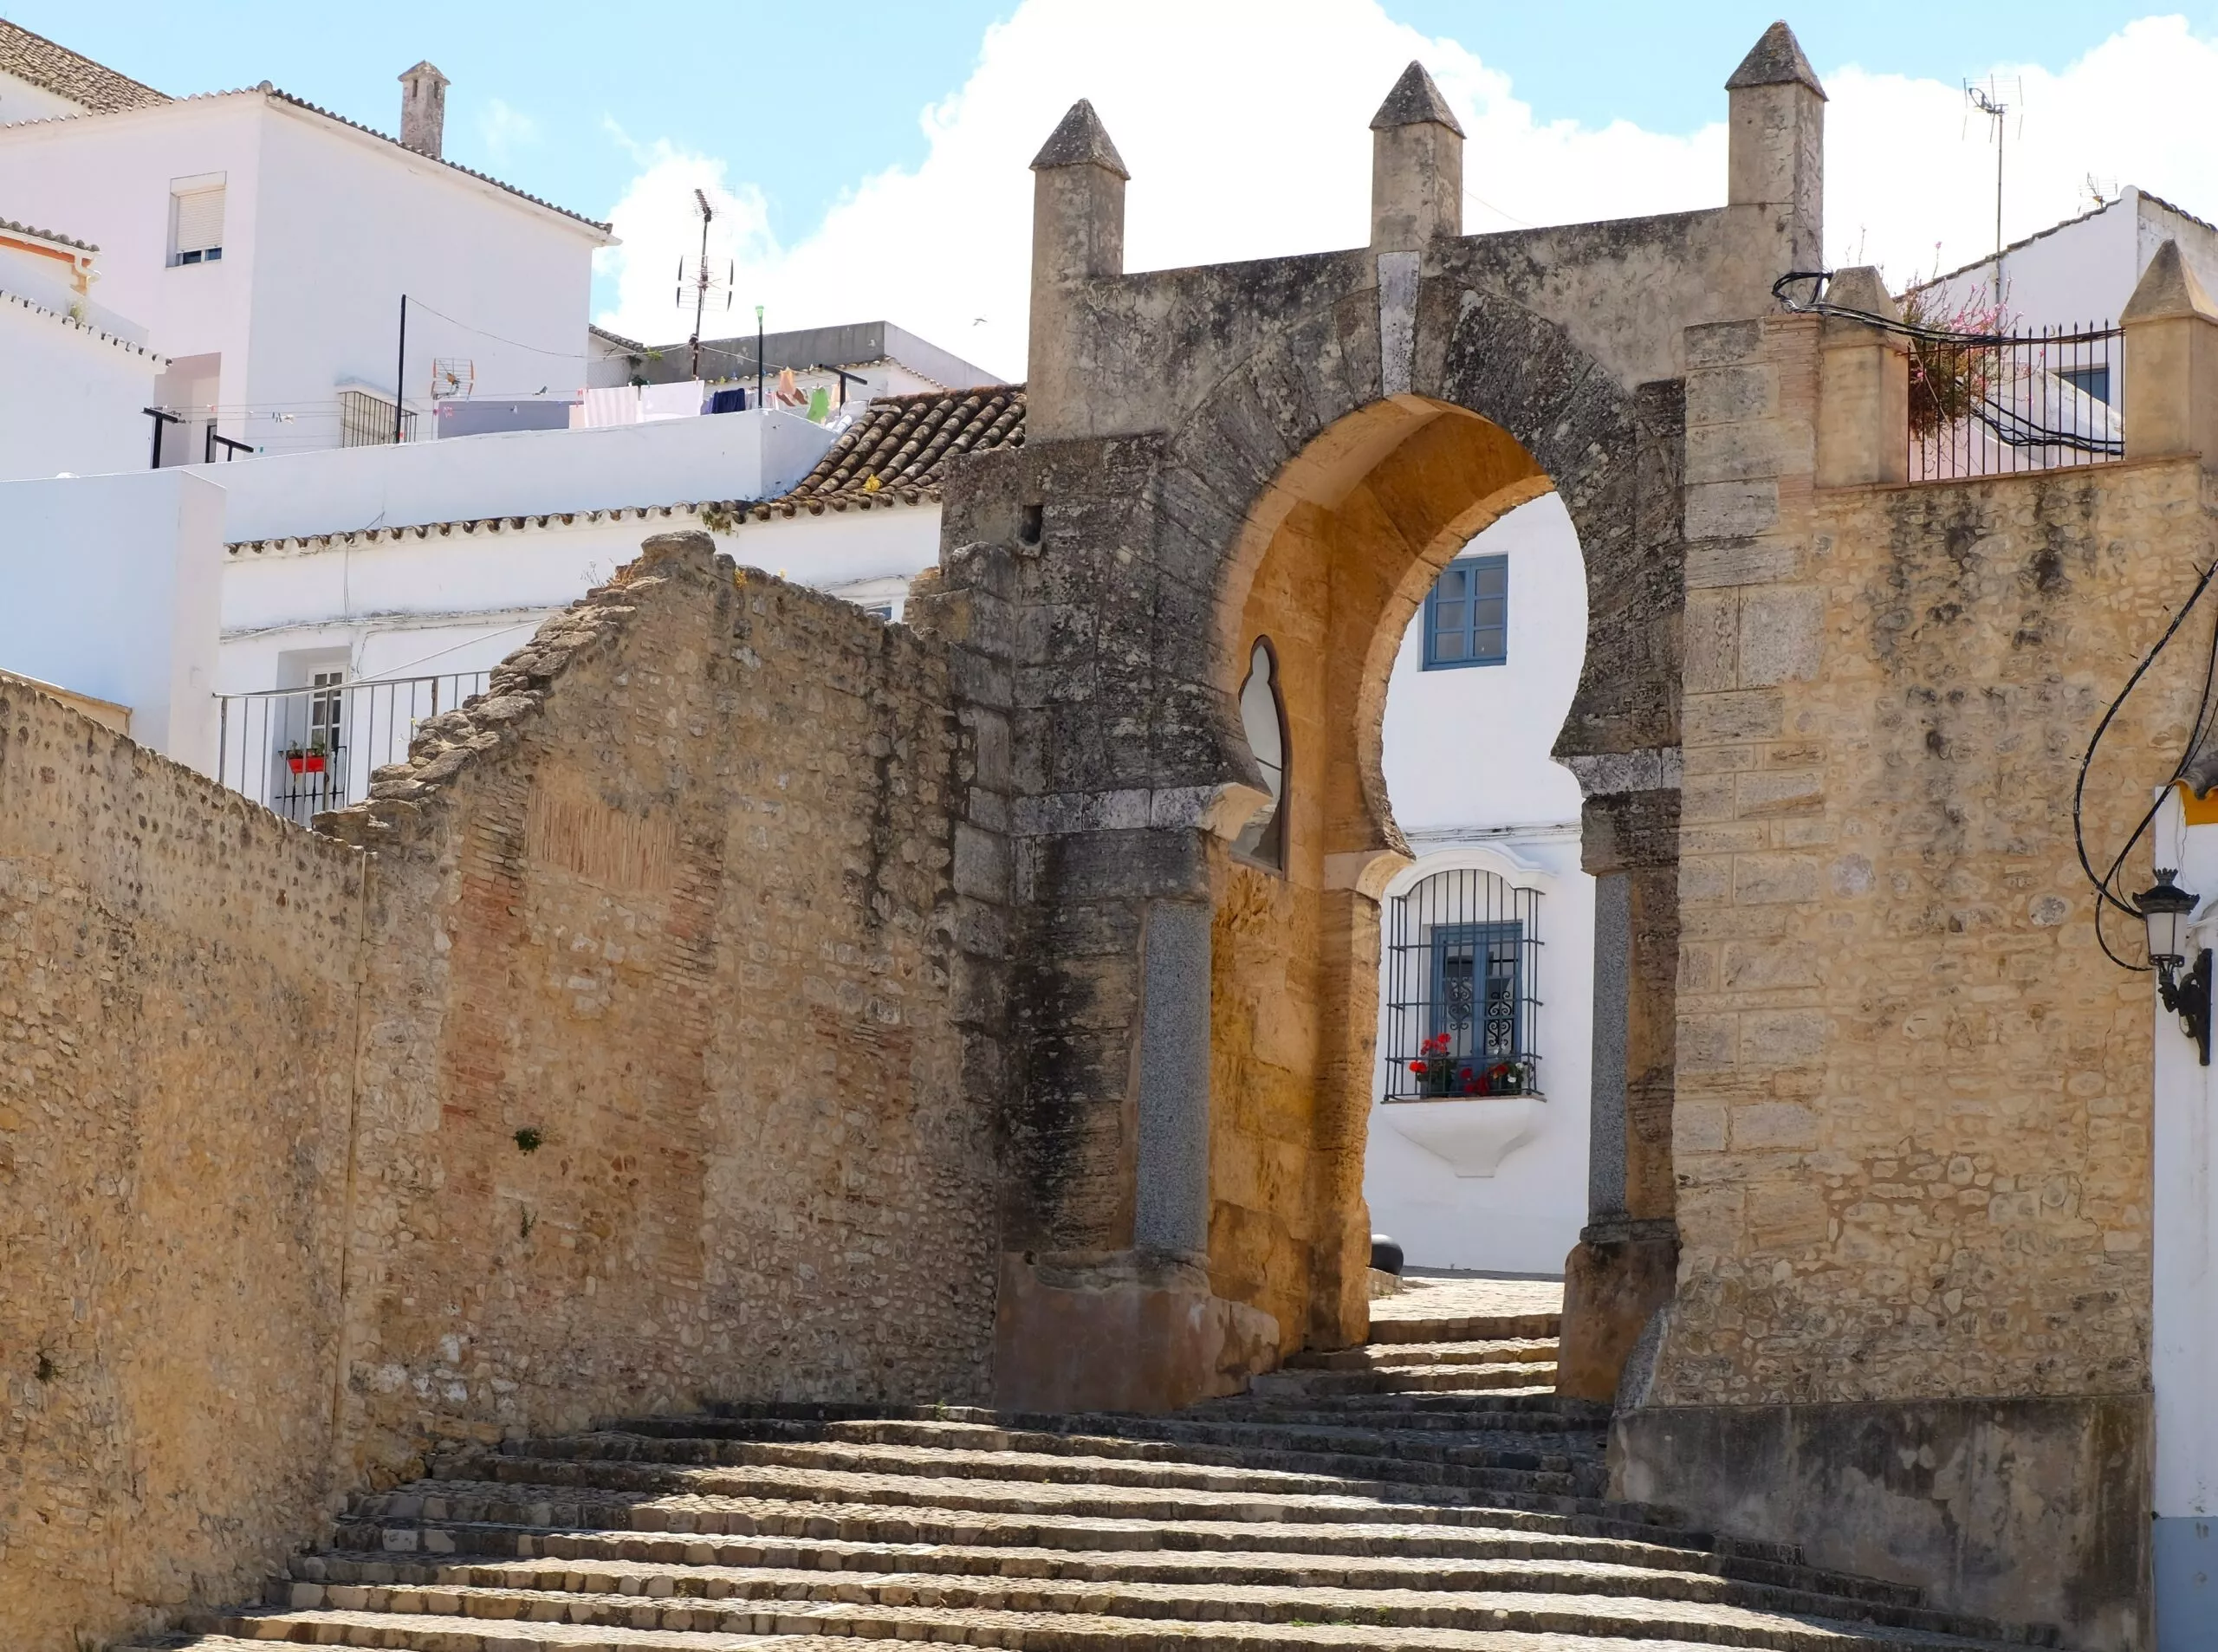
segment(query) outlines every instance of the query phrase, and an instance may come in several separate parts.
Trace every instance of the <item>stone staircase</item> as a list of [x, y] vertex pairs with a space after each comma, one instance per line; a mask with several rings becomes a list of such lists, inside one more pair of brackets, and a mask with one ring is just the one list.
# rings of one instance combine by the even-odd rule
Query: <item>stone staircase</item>
[[2053, 1632], [1955, 1617], [1924, 1608], [1916, 1590], [1808, 1566], [1792, 1547], [1724, 1539], [1684, 1527], [1666, 1510], [1605, 1500], [1605, 1409], [1553, 1395], [1555, 1312], [1488, 1300], [1465, 1312], [1453, 1287], [1379, 1302], [1371, 1344], [1343, 1352], [1301, 1356], [1242, 1395], [1171, 1416], [1010, 1415], [965, 1409], [760, 1404], [446, 1455], [422, 1482], [354, 1498], [326, 1549], [298, 1557], [262, 1606], [209, 1614], [149, 1646], [213, 1652], [272, 1641], [443, 1652], [689, 1652], [769, 1646], [807, 1652], [855, 1636], [1066, 1652], [1258, 1652], [1268, 1648], [1462, 1649], [1496, 1652], [1661, 1652], [1696, 1644], [1782, 1651], [2058, 1644]]

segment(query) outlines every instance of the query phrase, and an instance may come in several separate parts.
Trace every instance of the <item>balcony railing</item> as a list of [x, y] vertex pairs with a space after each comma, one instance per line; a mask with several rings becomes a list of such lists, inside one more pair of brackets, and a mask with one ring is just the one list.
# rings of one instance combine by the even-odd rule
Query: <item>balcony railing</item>
[[474, 672], [321, 684], [306, 688], [219, 696], [219, 781], [298, 824], [366, 796], [373, 770], [404, 760], [418, 724], [483, 691], [488, 673]]

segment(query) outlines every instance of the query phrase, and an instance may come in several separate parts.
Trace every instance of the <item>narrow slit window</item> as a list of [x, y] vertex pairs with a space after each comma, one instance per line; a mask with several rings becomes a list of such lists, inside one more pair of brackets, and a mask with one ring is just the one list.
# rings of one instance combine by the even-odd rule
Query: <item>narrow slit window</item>
[[1285, 794], [1288, 754], [1286, 723], [1274, 651], [1267, 639], [1258, 639], [1251, 651], [1250, 670], [1241, 690], [1239, 703], [1243, 731], [1269, 794], [1269, 800], [1248, 824], [1233, 845], [1235, 856], [1278, 871], [1285, 868]]

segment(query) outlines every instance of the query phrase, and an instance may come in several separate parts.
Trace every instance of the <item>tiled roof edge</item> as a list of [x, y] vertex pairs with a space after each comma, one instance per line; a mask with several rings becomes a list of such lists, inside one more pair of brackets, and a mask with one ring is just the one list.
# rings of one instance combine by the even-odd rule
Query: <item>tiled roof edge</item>
[[36, 237], [59, 245], [68, 246], [86, 252], [98, 252], [97, 245], [54, 231], [12, 220], [0, 218], [0, 232], [10, 232]]
[[67, 314], [16, 294], [0, 288], [0, 301], [17, 306], [63, 326], [73, 328], [111, 347], [146, 357], [151, 361], [166, 367], [170, 360], [144, 346], [106, 332]]

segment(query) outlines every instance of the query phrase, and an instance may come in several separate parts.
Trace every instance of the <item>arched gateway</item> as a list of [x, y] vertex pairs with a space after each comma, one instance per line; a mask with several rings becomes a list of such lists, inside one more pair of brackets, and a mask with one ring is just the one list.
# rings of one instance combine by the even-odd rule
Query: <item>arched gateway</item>
[[[1134, 275], [1122, 270], [1124, 165], [1089, 104], [1076, 105], [1037, 157], [1027, 445], [976, 463], [950, 492], [938, 625], [970, 649], [985, 749], [1006, 750], [1012, 813], [978, 887], [1007, 891], [1014, 965], [985, 999], [1020, 1072], [1004, 1074], [1006, 1195], [997, 1393], [1010, 1404], [1166, 1406], [1225, 1390], [1294, 1349], [1359, 1339], [1367, 1321], [1361, 1169], [1374, 1039], [1378, 892], [1407, 856], [1379, 775], [1379, 726], [1392, 651], [1439, 567], [1495, 516], [1553, 488], [1565, 498], [1585, 552], [1591, 608], [1587, 669], [1558, 751], [1584, 782], [1586, 865], [1601, 878], [1592, 1222], [1572, 1262], [1566, 1385], [1606, 1398], [1644, 1323], [1669, 1292], [1675, 1254], [1670, 1143], [1676, 912], [1685, 329], [1767, 313], [1772, 281], [1816, 256], [1822, 93], [1785, 27], [1772, 30], [1733, 78], [1728, 204], [1669, 217], [1469, 237], [1460, 232], [1463, 133], [1424, 68], [1412, 63], [1375, 117], [1372, 243], [1363, 249]], [[1264, 857], [1241, 839], [1271, 794], [1241, 728], [1242, 694], [1258, 658], [1271, 663], [1286, 737], [1282, 834]]]

